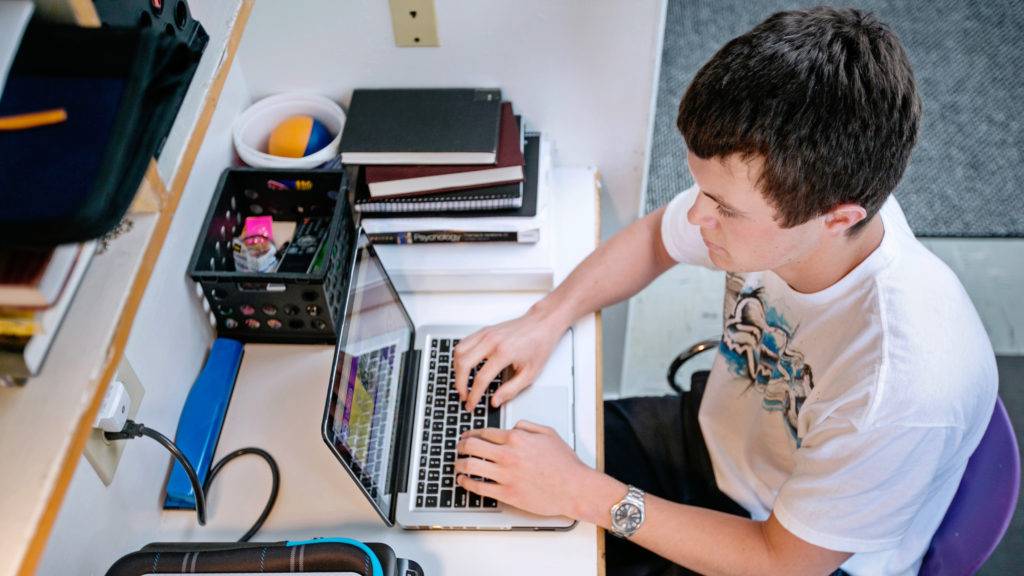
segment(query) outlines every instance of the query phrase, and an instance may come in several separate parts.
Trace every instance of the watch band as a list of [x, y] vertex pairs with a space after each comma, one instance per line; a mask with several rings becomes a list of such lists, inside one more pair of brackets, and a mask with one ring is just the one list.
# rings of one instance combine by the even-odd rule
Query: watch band
[[611, 532], [621, 538], [629, 538], [638, 531], [645, 519], [645, 492], [629, 484], [626, 496], [611, 508]]
[[645, 496], [645, 492], [634, 486], [628, 485], [627, 497], [632, 497], [642, 502]]

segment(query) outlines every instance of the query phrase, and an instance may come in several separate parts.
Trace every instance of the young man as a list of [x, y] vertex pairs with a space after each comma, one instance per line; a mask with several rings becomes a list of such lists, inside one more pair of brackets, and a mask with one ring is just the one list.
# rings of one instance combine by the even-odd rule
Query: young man
[[[559, 287], [520, 318], [479, 331], [456, 347], [457, 388], [470, 405], [480, 401], [483, 387], [467, 388], [468, 369], [485, 360], [476, 380], [486, 382], [508, 365], [516, 372], [494, 395], [495, 405], [509, 400], [535, 378], [562, 333], [579, 317], [631, 296], [677, 262], [727, 270], [723, 335], [709, 380], [680, 398], [638, 398], [606, 403], [605, 475], [584, 466], [551, 430], [525, 423], [510, 431], [487, 429], [460, 438], [459, 483], [468, 489], [539, 514], [560, 514], [602, 526], [629, 540], [608, 539], [608, 574], [682, 573], [685, 568], [703, 574], [830, 574], [838, 569], [854, 575], [915, 574], [992, 413], [997, 385], [994, 355], [976, 312], [955, 275], [915, 239], [892, 193], [905, 168], [918, 131], [920, 105], [908, 59], [894, 34], [871, 15], [856, 10], [818, 9], [779, 13], [724, 46], [698, 73], [680, 103], [678, 125], [688, 148], [688, 164], [696, 184], [665, 207], [632, 224], [593, 253]], [[479, 483], [465, 474], [493, 479]]]

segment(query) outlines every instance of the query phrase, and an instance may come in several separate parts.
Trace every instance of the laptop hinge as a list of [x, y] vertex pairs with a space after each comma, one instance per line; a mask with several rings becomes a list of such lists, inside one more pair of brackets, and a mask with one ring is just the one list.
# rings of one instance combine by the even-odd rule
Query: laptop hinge
[[[415, 429], [416, 420], [415, 413], [420, 351], [411, 348], [406, 352], [402, 354], [401, 363], [402, 386], [398, 409], [397, 448], [393, 463], [393, 495], [407, 491], [409, 468], [412, 449], [412, 436]], [[392, 498], [392, 518], [394, 515], [397, 498]]]

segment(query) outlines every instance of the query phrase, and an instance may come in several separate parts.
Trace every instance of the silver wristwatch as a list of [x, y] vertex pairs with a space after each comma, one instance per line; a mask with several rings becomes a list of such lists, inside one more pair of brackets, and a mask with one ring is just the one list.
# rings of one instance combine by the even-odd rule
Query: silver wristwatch
[[611, 507], [611, 530], [613, 534], [621, 538], [628, 538], [635, 534], [645, 520], [644, 491], [630, 485], [624, 498]]

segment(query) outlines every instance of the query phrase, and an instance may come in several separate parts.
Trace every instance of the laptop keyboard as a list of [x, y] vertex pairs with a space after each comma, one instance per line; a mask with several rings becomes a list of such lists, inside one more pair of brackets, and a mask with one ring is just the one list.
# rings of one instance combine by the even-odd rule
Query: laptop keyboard
[[[430, 509], [472, 509], [497, 508], [496, 500], [469, 492], [455, 484], [455, 474], [456, 445], [461, 434], [467, 430], [500, 426], [500, 409], [493, 409], [490, 404], [492, 394], [502, 382], [501, 374], [489, 385], [480, 403], [471, 411], [467, 411], [461, 403], [454, 385], [455, 373], [451, 359], [453, 347], [458, 344], [459, 339], [432, 339], [429, 359], [425, 409], [418, 474], [415, 507]], [[472, 385], [476, 372], [473, 368], [468, 381]]]

